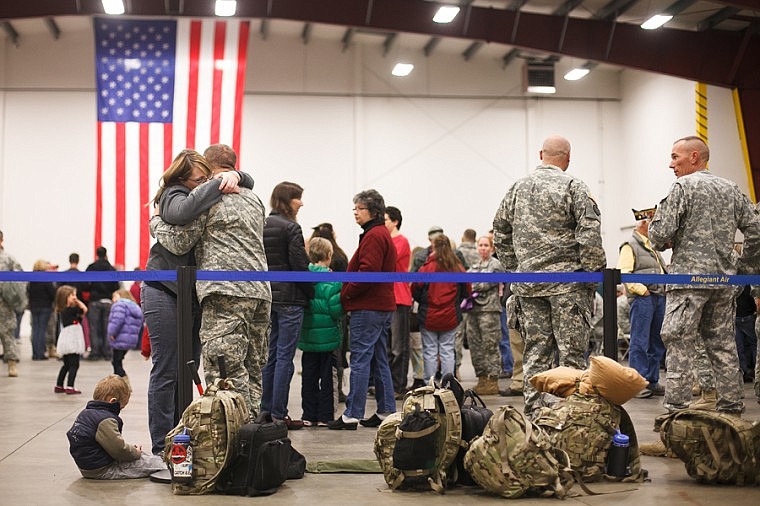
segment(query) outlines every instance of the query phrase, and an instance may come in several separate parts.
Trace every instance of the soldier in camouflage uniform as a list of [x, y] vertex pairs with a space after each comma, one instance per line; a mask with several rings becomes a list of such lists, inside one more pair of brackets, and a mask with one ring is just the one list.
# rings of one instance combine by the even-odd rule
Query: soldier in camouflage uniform
[[[692, 136], [677, 140], [673, 145], [670, 166], [677, 178], [666, 198], [661, 201], [649, 229], [649, 238], [654, 248], [662, 250], [672, 246], [670, 274], [694, 274], [708, 283], [730, 275], [756, 273], [760, 246], [760, 219], [753, 205], [734, 183], [707, 172], [709, 149], [702, 139]], [[725, 285], [694, 284], [690, 285], [667, 285], [666, 311], [661, 335], [667, 349], [666, 388], [664, 406], [671, 411], [688, 407], [691, 400], [691, 386], [695, 344], [701, 341], [709, 358], [715, 378], [718, 411], [739, 414], [743, 409], [743, 385], [734, 338], [735, 287]], [[738, 228], [744, 235], [744, 251], [741, 257], [734, 250], [735, 233]]]
[[[217, 357], [221, 355], [225, 358], [228, 376], [246, 400], [251, 416], [256, 417], [259, 411], [262, 393], [262, 371], [267, 359], [271, 300], [271, 290], [268, 281], [197, 281], [197, 289], [202, 311], [201, 333], [203, 367], [208, 385], [220, 377]], [[195, 247], [195, 255], [198, 269], [228, 271], [267, 271], [267, 263], [263, 244], [264, 206], [259, 197], [247, 188], [240, 188], [240, 194], [225, 194], [221, 200], [193, 222], [184, 226], [169, 226], [157, 216], [152, 217], [150, 225], [151, 232], [163, 246], [176, 255], [182, 255]]]
[[[499, 259], [507, 272], [551, 272], [598, 271], [607, 266], [600, 233], [600, 211], [585, 183], [566, 173], [570, 159], [570, 143], [559, 135], [545, 139], [540, 155], [542, 162], [532, 173], [520, 179], [509, 189], [496, 214], [494, 221], [494, 242]], [[591, 331], [591, 313], [594, 291], [594, 285], [566, 283], [518, 283], [512, 285], [512, 291], [517, 297], [517, 315], [524, 340], [525, 412], [531, 413], [538, 395], [528, 381], [531, 377], [552, 367], [555, 351], [559, 352], [559, 364], [583, 370]]]
[[[17, 325], [16, 312], [17, 308], [11, 306], [2, 296], [1, 290], [0, 293], [0, 341], [3, 347], [3, 361], [8, 364], [8, 376], [13, 377], [18, 376], [17, 369], [17, 364], [19, 359], [17, 345], [14, 335]], [[0, 230], [0, 271], [21, 271], [23, 270], [16, 260], [5, 252], [3, 245], [3, 234]], [[10, 282], [1, 282], [4, 283], [12, 283]]]
[[[472, 362], [478, 382], [474, 390], [480, 395], [495, 395], [499, 393], [498, 379], [502, 369], [499, 345], [502, 336], [501, 329], [501, 307], [499, 293], [499, 283], [478, 282], [472, 284], [472, 290], [479, 293], [474, 301], [472, 310], [467, 313], [464, 319]], [[497, 259], [492, 256], [493, 250], [493, 245], [490, 237], [485, 236], [478, 239], [477, 248], [479, 256], [478, 260], [471, 263], [468, 272], [491, 273], [505, 271]]]

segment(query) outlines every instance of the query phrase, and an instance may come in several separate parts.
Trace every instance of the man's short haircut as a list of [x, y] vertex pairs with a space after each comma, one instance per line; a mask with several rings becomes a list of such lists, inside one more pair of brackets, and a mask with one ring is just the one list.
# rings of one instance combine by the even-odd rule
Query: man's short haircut
[[388, 216], [391, 221], [397, 222], [396, 227], [399, 231], [401, 229], [402, 221], [402, 215], [401, 211], [397, 208], [393, 206], [387, 206], [385, 212]]
[[109, 402], [115, 397], [122, 408], [128, 403], [131, 396], [129, 386], [125, 380], [120, 376], [112, 374], [100, 380], [96, 385], [93, 394], [93, 400]]
[[353, 201], [354, 204], [362, 204], [366, 206], [372, 219], [378, 219], [383, 220], [386, 209], [384, 199], [380, 193], [373, 189], [369, 189], [358, 193], [354, 196]]
[[96, 250], [96, 255], [98, 259], [102, 259], [106, 257], [107, 255], [107, 249], [103, 246], [99, 246]]
[[469, 242], [475, 242], [476, 240], [477, 235], [475, 230], [471, 229], [466, 229], [463, 234], [464, 239], [465, 239]]
[[69, 256], [69, 263], [74, 264], [78, 264], [80, 260], [80, 258], [78, 253], [71, 253]]
[[234, 170], [237, 162], [237, 156], [234, 150], [229, 146], [225, 144], [215, 144], [210, 146], [204, 151], [203, 156], [205, 157], [212, 169], [218, 168]]
[[314, 237], [309, 240], [308, 247], [309, 261], [315, 264], [319, 262], [328, 260], [333, 255], [333, 248], [331, 242], [327, 239], [320, 237]]
[[696, 151], [700, 154], [700, 159], [705, 163], [709, 161], [709, 148], [706, 143], [703, 139], [697, 136], [687, 136], [682, 138], [675, 141], [674, 144], [683, 141], [686, 143], [686, 149], [689, 151]]

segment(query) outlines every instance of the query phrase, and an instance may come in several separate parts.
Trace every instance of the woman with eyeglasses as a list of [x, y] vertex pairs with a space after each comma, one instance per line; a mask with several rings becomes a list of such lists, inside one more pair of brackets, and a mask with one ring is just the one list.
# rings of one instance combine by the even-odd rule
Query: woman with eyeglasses
[[[262, 372], [262, 410], [270, 412], [273, 419], [284, 420], [290, 431], [303, 428], [303, 420], [291, 419], [288, 414], [289, 387], [294, 371], [293, 361], [306, 307], [314, 295], [313, 283], [273, 282], [272, 287], [271, 327], [267, 363]], [[302, 205], [303, 187], [293, 182], [280, 182], [273, 190], [270, 201], [271, 211], [265, 222], [263, 240], [269, 271], [308, 271], [309, 262], [302, 230], [296, 219]]]
[[[152, 442], [152, 453], [157, 454], [163, 452], [165, 435], [177, 424], [180, 415], [175, 396], [177, 376], [177, 283], [173, 281], [146, 281], [142, 286], [141, 303], [150, 338], [152, 365], [149, 382], [148, 403], [149, 428]], [[238, 185], [253, 189], [253, 178], [244, 172], [230, 171], [220, 172], [217, 179], [209, 180], [213, 175], [213, 169], [231, 161], [234, 168], [237, 156], [232, 149], [224, 145], [213, 145], [204, 152], [208, 159], [195, 151], [186, 149], [180, 152], [162, 176], [159, 188], [152, 202], [156, 211], [165, 222], [177, 225], [187, 224], [218, 202], [224, 193], [238, 192]], [[151, 248], [145, 270], [175, 270], [180, 266], [195, 265], [193, 250], [182, 256], [174, 255], [157, 242]], [[200, 349], [199, 331], [200, 325], [200, 308], [194, 303], [193, 348], [194, 359], [199, 363]]]

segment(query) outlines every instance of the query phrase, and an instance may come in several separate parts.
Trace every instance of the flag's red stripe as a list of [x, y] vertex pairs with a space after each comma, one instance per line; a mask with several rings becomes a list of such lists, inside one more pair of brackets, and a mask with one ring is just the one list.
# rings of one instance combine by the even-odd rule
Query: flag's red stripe
[[[140, 212], [139, 233], [139, 268], [144, 269], [148, 258], [150, 242], [149, 227], [149, 208], [147, 204], [149, 197], [149, 155], [151, 147], [149, 137], [149, 123], [141, 123], [139, 131], [140, 142], [139, 183], [139, 208]], [[129, 270], [134, 266], [124, 266]]]
[[238, 46], [238, 54], [236, 84], [235, 89], [233, 139], [233, 149], [238, 155], [238, 160], [240, 160], [241, 126], [242, 120], [242, 109], [247, 57], [247, 52], [249, 33], [249, 21], [240, 22]]
[[114, 263], [118, 265], [124, 265], [125, 256], [126, 234], [126, 162], [125, 158], [126, 150], [126, 146], [125, 123], [116, 123], [115, 181], [115, 242]]
[[169, 167], [174, 157], [173, 148], [173, 124], [167, 122], [164, 126], [163, 161], [164, 161], [163, 166], [164, 171]]
[[95, 208], [95, 231], [93, 253], [102, 243], [102, 169], [102, 150], [103, 146], [102, 131], [102, 123], [98, 121], [97, 130], [97, 156]]
[[188, 99], [187, 110], [186, 141], [186, 148], [195, 149], [197, 110], [198, 96], [199, 60], [201, 37], [201, 21], [192, 21], [190, 25], [190, 39], [189, 48], [190, 52], [189, 59]]
[[[223, 68], [220, 68], [224, 62], [225, 50], [226, 22], [222, 21], [215, 22], [214, 39], [214, 54], [213, 71], [212, 92], [210, 138], [210, 144], [215, 144], [219, 143], [220, 135], [221, 108]], [[219, 68], [216, 64], [219, 63]]]

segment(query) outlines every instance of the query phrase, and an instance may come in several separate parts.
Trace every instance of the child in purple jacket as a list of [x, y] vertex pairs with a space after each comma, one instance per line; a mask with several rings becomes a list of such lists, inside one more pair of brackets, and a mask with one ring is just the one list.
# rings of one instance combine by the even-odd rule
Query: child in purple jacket
[[114, 370], [114, 374], [121, 376], [129, 383], [126, 373], [123, 367], [123, 360], [128, 350], [135, 348], [143, 325], [143, 312], [127, 289], [119, 289], [113, 293], [112, 298], [113, 303], [110, 310], [108, 328], [109, 344], [113, 351], [112, 358], [112, 363]]

